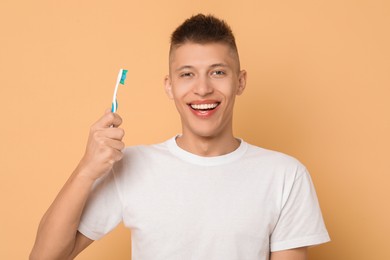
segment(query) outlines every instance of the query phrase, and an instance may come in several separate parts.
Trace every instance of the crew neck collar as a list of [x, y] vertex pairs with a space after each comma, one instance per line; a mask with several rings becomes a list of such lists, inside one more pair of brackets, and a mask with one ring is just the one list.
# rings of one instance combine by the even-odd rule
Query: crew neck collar
[[189, 163], [194, 164], [206, 166], [213, 166], [227, 164], [231, 162], [235, 161], [239, 159], [243, 156], [247, 149], [247, 143], [238, 137], [240, 143], [239, 147], [230, 153], [218, 156], [213, 156], [209, 157], [201, 156], [191, 153], [183, 149], [177, 145], [176, 138], [181, 135], [177, 135], [167, 141], [168, 148], [170, 152], [180, 159]]

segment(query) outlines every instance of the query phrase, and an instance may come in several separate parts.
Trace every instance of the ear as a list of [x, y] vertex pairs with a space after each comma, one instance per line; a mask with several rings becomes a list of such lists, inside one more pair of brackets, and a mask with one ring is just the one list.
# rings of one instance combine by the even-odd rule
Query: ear
[[164, 83], [165, 91], [167, 95], [170, 99], [173, 99], [172, 86], [171, 82], [170, 77], [169, 75], [166, 75], [164, 79]]
[[241, 70], [239, 73], [238, 81], [239, 83], [236, 95], [241, 95], [243, 92], [246, 86], [247, 74], [248, 73], [244, 70]]

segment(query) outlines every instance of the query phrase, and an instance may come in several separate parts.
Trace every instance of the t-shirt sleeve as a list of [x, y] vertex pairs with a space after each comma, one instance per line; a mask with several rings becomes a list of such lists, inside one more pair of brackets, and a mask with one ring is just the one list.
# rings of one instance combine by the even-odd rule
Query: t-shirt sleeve
[[112, 172], [107, 175], [97, 180], [94, 185], [83, 212], [78, 230], [84, 235], [93, 240], [98, 240], [115, 228], [122, 220], [122, 204], [117, 189], [113, 172]]
[[271, 252], [284, 250], [301, 247], [314, 245], [324, 243], [330, 241], [330, 239], [323, 220], [316, 193], [309, 174], [304, 167], [298, 170], [290, 184], [286, 183], [284, 194], [284, 198], [279, 218], [277, 223], [271, 235], [270, 242], [270, 248]]

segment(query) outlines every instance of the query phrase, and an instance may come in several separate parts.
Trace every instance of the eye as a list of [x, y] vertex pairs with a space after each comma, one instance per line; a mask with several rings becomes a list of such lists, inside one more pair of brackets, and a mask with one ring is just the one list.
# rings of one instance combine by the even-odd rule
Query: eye
[[193, 75], [193, 73], [189, 72], [184, 72], [180, 74], [181, 79], [182, 78], [186, 78], [194, 76]]
[[226, 75], [226, 72], [221, 70], [214, 70], [216, 71], [212, 71], [211, 75], [217, 77], [222, 77]]

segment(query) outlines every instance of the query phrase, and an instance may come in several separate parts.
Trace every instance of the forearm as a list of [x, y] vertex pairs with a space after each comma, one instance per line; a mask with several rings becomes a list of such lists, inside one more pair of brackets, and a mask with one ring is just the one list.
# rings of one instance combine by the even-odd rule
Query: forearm
[[122, 140], [124, 133], [123, 129], [118, 128], [122, 121], [120, 117], [116, 114], [111, 113], [109, 108], [104, 115], [91, 127], [86, 149], [86, 151], [78, 166], [64, 186], [58, 195], [43, 217], [38, 229], [36, 241], [29, 259], [68, 259], [88, 246], [93, 241], [77, 232], [82, 213], [94, 183], [98, 179], [111, 171], [113, 164], [121, 159], [123, 155], [121, 151], [124, 147]]
[[307, 247], [303, 247], [299, 248], [296, 248], [287, 250], [272, 252], [270, 255], [270, 260], [306, 260], [308, 259], [307, 252]]
[[75, 246], [77, 230], [79, 225], [81, 216], [90, 191], [93, 184], [93, 180], [83, 176], [82, 172], [76, 169], [64, 186], [52, 204], [43, 217], [39, 226], [36, 241], [30, 257], [32, 259], [66, 259], [72, 252]]

